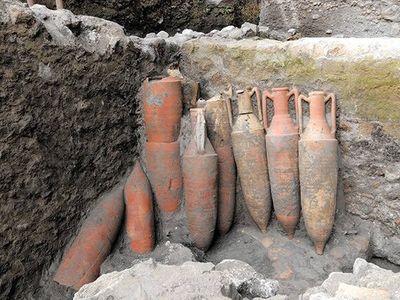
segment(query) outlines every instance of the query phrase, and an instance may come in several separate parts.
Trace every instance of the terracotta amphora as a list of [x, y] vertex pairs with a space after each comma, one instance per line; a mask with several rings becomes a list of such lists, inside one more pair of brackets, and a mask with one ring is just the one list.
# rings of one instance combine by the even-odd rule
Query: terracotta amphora
[[217, 229], [220, 235], [225, 235], [229, 230], [233, 222], [235, 206], [236, 184], [236, 166], [234, 161], [231, 137], [231, 106], [230, 99], [221, 94], [206, 101], [198, 101], [198, 107], [204, 107], [204, 112], [206, 121], [208, 136], [213, 147], [218, 156], [218, 208]]
[[[271, 212], [271, 206], [270, 185], [269, 185], [264, 128], [262, 124], [261, 99], [261, 93], [257, 88], [249, 89], [237, 91], [238, 101], [238, 116], [232, 129], [232, 142], [234, 155], [246, 206], [252, 218], [255, 222], [262, 232], [266, 232]], [[255, 93], [257, 97], [258, 113], [259, 119], [254, 115], [253, 111], [251, 98]]]
[[101, 265], [108, 256], [119, 231], [123, 216], [124, 209], [123, 192], [122, 185], [104, 196], [94, 208], [83, 223], [81, 229], [73, 242], [64, 255], [53, 279], [62, 285], [78, 290], [85, 284], [95, 281], [99, 275]]
[[[316, 253], [322, 256], [326, 242], [329, 238], [333, 227], [336, 207], [337, 182], [338, 178], [338, 143], [335, 138], [336, 126], [336, 100], [333, 94], [327, 95], [323, 92], [318, 91], [310, 93], [308, 98], [302, 95], [299, 98], [299, 127], [300, 131], [299, 152], [299, 160], [300, 182], [302, 211], [307, 231], [315, 246]], [[309, 102], [310, 114], [310, 118], [307, 126], [303, 133], [302, 108], [302, 100]], [[325, 115], [325, 104], [331, 99], [331, 129], [328, 124]]]
[[167, 143], [177, 141], [180, 131], [180, 123], [182, 112], [182, 91], [180, 79], [173, 77], [168, 77], [161, 79], [159, 76], [154, 78], [147, 78], [144, 83], [144, 124], [148, 142]]
[[154, 224], [153, 199], [150, 184], [145, 174], [139, 161], [136, 161], [132, 172], [128, 178], [124, 187], [126, 231], [128, 236], [130, 249], [134, 252], [140, 254], [144, 254], [152, 251], [155, 243]]
[[190, 110], [192, 125], [192, 137], [184, 153], [182, 161], [185, 203], [185, 208], [191, 237], [196, 247], [202, 250], [206, 251], [212, 243], [217, 219], [217, 200], [218, 158], [207, 136], [207, 132], [205, 122], [204, 113], [202, 108], [195, 108]]
[[[294, 236], [295, 228], [298, 223], [300, 215], [299, 176], [298, 167], [298, 141], [299, 139], [298, 128], [289, 115], [289, 99], [294, 96], [297, 118], [297, 103], [298, 93], [296, 89], [290, 90], [286, 87], [281, 88], [273, 88], [272, 92], [266, 91], [263, 92], [263, 115], [264, 125], [266, 132], [266, 144], [269, 175], [273, 205], [277, 219], [288, 235], [291, 240]], [[270, 126], [268, 123], [268, 109], [267, 111], [268, 100], [273, 101], [274, 113]]]
[[177, 210], [180, 205], [180, 200], [182, 193], [182, 176], [180, 160], [180, 142], [162, 143], [157, 143], [145, 142], [145, 148], [146, 164], [148, 175], [158, 208], [163, 216], [168, 217]]

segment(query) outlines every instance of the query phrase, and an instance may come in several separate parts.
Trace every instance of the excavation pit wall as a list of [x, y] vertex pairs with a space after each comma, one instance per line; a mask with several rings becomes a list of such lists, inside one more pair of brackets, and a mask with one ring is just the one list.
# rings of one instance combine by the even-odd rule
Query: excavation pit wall
[[[82, 221], [101, 195], [123, 181], [127, 172], [142, 150], [143, 136], [140, 87], [144, 77], [165, 74], [166, 67], [180, 56], [179, 65], [187, 83], [183, 87], [190, 93], [190, 82], [200, 81], [202, 97], [208, 98], [223, 90], [229, 82], [237, 89], [250, 85], [267, 88], [283, 85], [295, 85], [303, 92], [321, 89], [335, 92], [338, 97], [338, 136], [341, 152], [340, 179], [338, 206], [341, 215], [355, 215], [370, 221], [373, 235], [367, 247], [376, 255], [399, 265], [400, 182], [399, 123], [398, 98], [400, 86], [400, 58], [397, 39], [305, 39], [284, 43], [255, 37], [237, 41], [221, 37], [245, 38], [238, 28], [229, 28], [206, 37], [204, 33], [189, 32], [165, 39], [159, 38], [142, 39], [125, 35], [123, 28], [114, 23], [91, 17], [74, 15], [67, 10], [52, 11], [36, 4], [30, 11], [24, 4], [4, 0], [0, 5], [1, 46], [1, 79], [0, 96], [2, 100], [1, 162], [2, 172], [1, 197], [6, 201], [2, 209], [2, 245], [1, 264], [6, 267], [1, 279], [1, 296], [13, 298], [29, 297], [58, 298], [71, 296], [73, 292], [55, 289], [48, 294], [38, 287], [50, 290], [51, 277], [67, 244], [72, 240]], [[180, 212], [175, 219], [159, 227], [159, 239], [168, 239], [190, 245], [184, 213]], [[252, 228], [252, 223], [244, 209], [239, 184], [236, 225]], [[190, 130], [188, 118], [188, 96], [185, 101], [181, 135], [181, 153], [188, 141]], [[254, 239], [240, 237], [247, 245], [250, 260]], [[121, 233], [115, 252], [125, 244]], [[216, 249], [214, 259], [224, 254]]]

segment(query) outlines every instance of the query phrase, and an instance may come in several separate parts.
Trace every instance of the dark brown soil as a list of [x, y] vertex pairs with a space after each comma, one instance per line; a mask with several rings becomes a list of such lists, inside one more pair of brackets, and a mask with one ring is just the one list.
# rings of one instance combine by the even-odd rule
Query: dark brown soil
[[[190, 28], [199, 31], [208, 32], [214, 29], [219, 29], [225, 26], [232, 25], [240, 26], [244, 21], [258, 23], [259, 13], [259, 4], [260, 0], [227, 0], [221, 1], [218, 5], [210, 4], [204, 0], [123, 0], [111, 0], [107, 1], [101, 0], [65, 0], [65, 8], [69, 9], [76, 14], [82, 14], [100, 17], [114, 21], [124, 26], [129, 33], [144, 34], [150, 32], [164, 30], [172, 33], [180, 29]], [[51, 0], [39, 0], [35, 3], [46, 4], [49, 8], [55, 6], [55, 1]]]
[[[165, 49], [165, 43], [158, 46], [155, 60], [131, 42], [126, 48], [118, 47], [113, 53], [102, 56], [97, 53], [89, 53], [78, 47], [60, 47], [51, 43], [51, 39], [45, 28], [30, 15], [22, 15], [16, 24], [0, 22], [0, 220], [0, 299], [23, 299], [35, 295], [42, 270], [47, 270], [50, 264], [75, 233], [81, 219], [99, 196], [117, 184], [134, 160], [138, 152], [138, 134], [141, 123], [138, 100], [136, 96], [142, 81], [149, 74], [160, 74], [172, 56]], [[4, 11], [3, 5], [0, 1], [0, 11]]]

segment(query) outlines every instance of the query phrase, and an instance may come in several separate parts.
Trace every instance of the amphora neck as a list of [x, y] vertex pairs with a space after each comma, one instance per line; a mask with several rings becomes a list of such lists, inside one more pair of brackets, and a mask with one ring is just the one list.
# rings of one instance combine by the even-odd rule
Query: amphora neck
[[246, 114], [253, 113], [252, 103], [251, 96], [251, 91], [247, 90], [241, 90], [237, 91], [238, 99], [238, 113], [241, 114]]
[[326, 120], [325, 113], [325, 94], [323, 93], [311, 93], [309, 97], [310, 115], [310, 119], [313, 120], [322, 120], [320, 119]]
[[274, 111], [274, 115], [285, 115], [289, 114], [289, 89], [287, 88], [274, 88], [272, 90]]

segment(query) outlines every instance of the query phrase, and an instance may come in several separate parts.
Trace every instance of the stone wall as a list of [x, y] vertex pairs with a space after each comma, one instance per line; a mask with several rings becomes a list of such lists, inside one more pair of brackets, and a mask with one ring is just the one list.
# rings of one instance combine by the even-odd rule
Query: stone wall
[[137, 38], [125, 36], [123, 28], [116, 24], [92, 17], [76, 17], [68, 11], [51, 11], [42, 6], [34, 6], [32, 11], [18, 1], [0, 1], [0, 204], [0, 299], [10, 299], [35, 298], [40, 277], [75, 233], [80, 221], [99, 196], [119, 182], [138, 153], [138, 134], [142, 124], [136, 95], [144, 78], [148, 75], [161, 74], [174, 55], [175, 49], [169, 47], [161, 40], [143, 41]]
[[400, 264], [400, 137], [400, 113], [399, 109], [400, 75], [400, 39], [333, 39], [311, 38], [290, 42], [248, 39], [239, 41], [214, 38], [201, 38], [183, 44], [181, 66], [183, 74], [202, 83], [204, 97], [212, 96], [216, 93], [223, 90], [228, 83], [232, 83], [236, 89], [252, 86], [257, 86], [263, 89], [285, 85], [298, 86], [303, 94], [315, 90], [323, 90], [334, 92], [338, 99], [338, 131], [337, 136], [340, 144], [341, 158], [338, 207], [375, 223], [374, 229], [373, 248], [375, 255], [387, 258], [393, 262]]
[[318, 1], [296, 0], [262, 0], [261, 6], [260, 23], [279, 33], [278, 35], [284, 36], [292, 28], [291, 34], [294, 34], [294, 28], [300, 35], [310, 37], [319, 36], [342, 35], [346, 37], [400, 37], [400, 3], [396, 0], [332, 0]]

